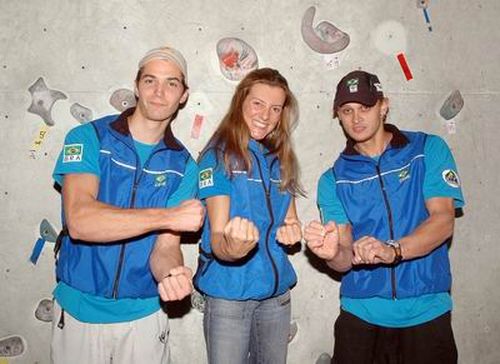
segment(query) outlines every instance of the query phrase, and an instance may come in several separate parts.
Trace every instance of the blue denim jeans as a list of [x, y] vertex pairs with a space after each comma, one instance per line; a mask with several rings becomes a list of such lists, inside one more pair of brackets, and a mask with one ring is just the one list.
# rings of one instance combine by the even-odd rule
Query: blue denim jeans
[[207, 350], [208, 362], [212, 364], [277, 364], [286, 363], [291, 314], [290, 292], [288, 291], [282, 295], [261, 301], [250, 300], [244, 301], [235, 301], [206, 297], [206, 301], [204, 317], [204, 332]]

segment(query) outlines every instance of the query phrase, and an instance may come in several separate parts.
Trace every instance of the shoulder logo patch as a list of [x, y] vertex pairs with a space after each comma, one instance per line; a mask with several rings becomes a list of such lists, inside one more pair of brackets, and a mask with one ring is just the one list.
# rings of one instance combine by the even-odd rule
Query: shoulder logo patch
[[63, 152], [63, 163], [77, 162], [81, 162], [83, 157], [83, 144], [67, 144], [69, 145], [64, 145]]
[[201, 170], [199, 173], [199, 187], [200, 189], [214, 185], [213, 176], [213, 168], [206, 168], [208, 169]]
[[449, 169], [442, 171], [442, 176], [445, 182], [450, 186], [456, 188], [460, 187], [460, 180], [458, 174], [453, 170]]

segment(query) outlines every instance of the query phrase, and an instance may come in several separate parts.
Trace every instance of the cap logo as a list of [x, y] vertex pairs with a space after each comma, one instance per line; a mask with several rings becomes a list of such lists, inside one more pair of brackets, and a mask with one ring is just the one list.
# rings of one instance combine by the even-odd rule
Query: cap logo
[[382, 92], [383, 91], [382, 87], [380, 83], [374, 83], [374, 85], [376, 89], [378, 92]]
[[348, 86], [349, 90], [350, 93], [354, 93], [358, 92], [358, 88], [359, 80], [356, 78], [352, 79], [347, 80], [346, 85]]

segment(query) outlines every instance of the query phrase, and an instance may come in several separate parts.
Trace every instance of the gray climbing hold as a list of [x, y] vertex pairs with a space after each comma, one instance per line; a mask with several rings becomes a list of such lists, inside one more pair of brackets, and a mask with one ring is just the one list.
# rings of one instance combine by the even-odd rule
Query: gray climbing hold
[[439, 112], [442, 117], [446, 120], [449, 120], [453, 118], [460, 112], [464, 105], [464, 101], [462, 96], [459, 90], [454, 90], [447, 98], [443, 104]]
[[316, 364], [330, 364], [332, 359], [330, 355], [327, 353], [323, 352], [318, 358], [315, 363]]
[[70, 108], [70, 112], [75, 119], [80, 123], [83, 124], [88, 122], [92, 120], [93, 119], [93, 115], [92, 111], [88, 108], [78, 103], [74, 103]]
[[128, 89], [123, 88], [118, 90], [114, 91], [110, 98], [109, 102], [114, 108], [120, 112], [122, 112], [136, 105], [136, 100], [134, 92]]
[[13, 357], [22, 355], [24, 352], [26, 347], [25, 340], [21, 336], [16, 335], [12, 336], [5, 337], [0, 339], [0, 357]]
[[49, 220], [43, 219], [41, 223], [40, 224], [40, 234], [43, 239], [50, 242], [56, 242], [57, 237], [58, 235], [56, 231], [48, 221]]
[[421, 8], [425, 9], [428, 8], [429, 2], [429, 0], [416, 0], [416, 2], [417, 8]]
[[203, 295], [199, 292], [197, 290], [193, 290], [192, 294], [191, 295], [191, 306], [200, 312], [203, 313], [205, 308], [205, 299]]
[[54, 103], [58, 100], [67, 99], [67, 96], [63, 93], [59, 91], [53, 90], [49, 90], [44, 80], [41, 76], [34, 84], [30, 86], [28, 90], [31, 94], [32, 102], [27, 111], [34, 114], [39, 115], [48, 126], [52, 126], [55, 124], [52, 118], [51, 111]]
[[296, 335], [298, 331], [298, 326], [297, 322], [293, 321], [290, 324], [290, 330], [288, 338], [288, 343], [292, 342], [296, 336]]
[[242, 79], [250, 72], [258, 68], [258, 58], [254, 49], [247, 43], [241, 39], [237, 38], [223, 38], [218, 41], [216, 48], [220, 69], [225, 78], [232, 81], [238, 81]]
[[302, 19], [301, 33], [306, 44], [313, 50], [322, 54], [332, 54], [341, 51], [347, 47], [350, 42], [350, 38], [348, 34], [343, 32], [335, 26], [329, 22], [325, 21], [320, 22], [314, 29], [313, 26], [313, 21], [316, 9], [313, 5], [306, 10]]
[[51, 322], [53, 318], [54, 313], [53, 312], [53, 300], [49, 299], [42, 299], [38, 304], [38, 305], [35, 311], [35, 317], [39, 320], [45, 322]]

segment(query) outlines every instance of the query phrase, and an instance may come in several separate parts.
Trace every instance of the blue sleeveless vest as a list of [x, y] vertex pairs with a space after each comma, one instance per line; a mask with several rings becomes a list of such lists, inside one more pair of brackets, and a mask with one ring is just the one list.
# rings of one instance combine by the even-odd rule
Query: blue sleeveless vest
[[204, 225], [200, 249], [199, 264], [195, 278], [195, 284], [198, 289], [209, 296], [231, 300], [245, 300], [249, 299], [260, 300], [279, 295], [285, 292], [296, 283], [296, 275], [286, 253], [286, 247], [278, 243], [276, 239], [276, 231], [283, 223], [291, 201], [290, 193], [280, 191], [280, 163], [276, 156], [267, 154], [257, 142], [250, 140], [249, 149], [252, 164], [251, 173], [233, 170], [231, 179], [230, 212], [230, 219], [237, 216], [251, 220], [259, 230], [260, 238], [256, 248], [240, 261], [231, 263], [218, 260], [212, 255], [210, 224], [207, 217]]
[[[101, 145], [99, 161], [100, 169], [98, 200], [110, 205], [122, 208], [165, 208], [168, 199], [178, 187], [182, 179], [189, 156], [187, 150], [174, 139], [169, 128], [166, 133], [166, 138], [155, 147], [145, 165], [141, 168], [132, 137], [128, 131], [126, 115], [122, 114], [117, 120], [117, 116], [108, 116], [93, 122]], [[142, 236], [128, 239], [114, 243], [89, 243], [82, 241], [76, 241], [67, 235], [63, 237], [56, 269], [57, 279], [83, 292], [108, 298], [144, 298], [158, 296], [156, 282], [149, 268], [149, 257], [157, 236], [155, 231]], [[166, 145], [167, 136], [170, 137], [170, 147]]]
[[[411, 233], [428, 217], [423, 194], [423, 185], [425, 173], [425, 159], [433, 156], [424, 156], [426, 134], [413, 132], [401, 132], [394, 127], [388, 125], [393, 133], [393, 141], [377, 161], [371, 158], [358, 154], [348, 147], [334, 164], [333, 171], [336, 181], [336, 189], [353, 229], [354, 241], [366, 235], [385, 241], [390, 239], [397, 240]], [[342, 277], [341, 295], [353, 298], [383, 297], [388, 298], [403, 298], [419, 296], [425, 294], [449, 291], [451, 287], [451, 277], [447, 244], [442, 244], [426, 256], [402, 262], [395, 267], [385, 265], [367, 266], [355, 266]]]

